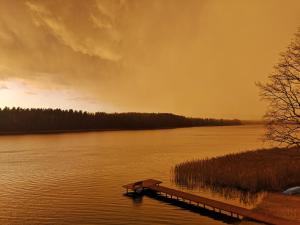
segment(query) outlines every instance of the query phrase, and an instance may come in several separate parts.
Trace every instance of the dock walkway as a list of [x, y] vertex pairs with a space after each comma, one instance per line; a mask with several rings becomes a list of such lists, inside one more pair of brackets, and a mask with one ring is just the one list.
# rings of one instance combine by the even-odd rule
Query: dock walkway
[[147, 179], [149, 180], [145, 180], [129, 184], [122, 186], [128, 191], [134, 191], [134, 193], [137, 189], [141, 190], [147, 189], [156, 192], [157, 194], [164, 195], [173, 199], [180, 201], [188, 201], [189, 204], [196, 204], [197, 206], [218, 211], [221, 213], [227, 213], [232, 216], [236, 215], [236, 217], [240, 217], [239, 216], [260, 222], [273, 225], [300, 225], [300, 223], [296, 221], [293, 221], [271, 215], [266, 214], [257, 212], [247, 209], [218, 201], [185, 192], [166, 187], [159, 185], [163, 182], [157, 180], [151, 179]]

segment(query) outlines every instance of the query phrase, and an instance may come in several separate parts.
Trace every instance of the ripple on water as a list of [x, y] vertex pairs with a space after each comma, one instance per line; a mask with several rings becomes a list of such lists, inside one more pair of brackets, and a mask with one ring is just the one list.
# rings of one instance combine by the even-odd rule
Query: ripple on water
[[[195, 224], [212, 225], [225, 224], [222, 220], [209, 216], [201, 215], [168, 203], [145, 197], [138, 199], [134, 199], [124, 196], [121, 186], [129, 182], [149, 178], [161, 179], [165, 185], [175, 187], [170, 181], [170, 170], [175, 163], [195, 158], [208, 157], [237, 151], [262, 147], [259, 137], [263, 131], [261, 127], [247, 126], [242, 129], [238, 127], [208, 128], [195, 128], [151, 131], [109, 132], [51, 135], [0, 136], [0, 224], [7, 225], [29, 225], [58, 224], [62, 225], [91, 224], [101, 224], [115, 225], [128, 224], [135, 225], [170, 224], [191, 225]], [[214, 197], [207, 192], [201, 192], [201, 194]]]

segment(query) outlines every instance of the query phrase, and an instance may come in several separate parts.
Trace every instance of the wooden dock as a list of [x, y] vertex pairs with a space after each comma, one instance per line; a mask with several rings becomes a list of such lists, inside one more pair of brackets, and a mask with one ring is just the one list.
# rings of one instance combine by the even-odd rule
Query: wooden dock
[[127, 194], [130, 191], [136, 192], [140, 192], [144, 190], [149, 190], [163, 196], [168, 197], [175, 200], [182, 201], [220, 213], [224, 213], [233, 217], [249, 219], [267, 224], [274, 225], [300, 225], [300, 223], [296, 221], [293, 221], [271, 215], [266, 214], [257, 212], [247, 209], [218, 201], [196, 195], [166, 187], [159, 185], [163, 182], [157, 180], [151, 179], [140, 181], [122, 186], [126, 189]]

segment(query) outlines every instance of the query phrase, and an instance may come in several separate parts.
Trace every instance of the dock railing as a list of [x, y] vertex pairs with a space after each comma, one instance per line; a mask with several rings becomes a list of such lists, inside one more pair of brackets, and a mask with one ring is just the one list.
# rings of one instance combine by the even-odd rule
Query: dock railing
[[244, 218], [273, 225], [300, 225], [300, 222], [290, 220], [283, 218], [267, 214], [253, 211], [248, 209], [233, 205], [219, 201], [203, 197], [178, 190], [160, 185], [162, 182], [158, 180], [152, 179], [148, 179], [128, 184], [123, 186], [126, 190], [127, 195], [130, 192], [141, 193], [140, 190], [149, 190], [156, 193], [158, 195], [162, 195], [168, 198], [175, 199], [173, 200], [188, 202], [188, 204], [191, 204], [221, 213], [227, 213], [227, 215], [238, 218]]

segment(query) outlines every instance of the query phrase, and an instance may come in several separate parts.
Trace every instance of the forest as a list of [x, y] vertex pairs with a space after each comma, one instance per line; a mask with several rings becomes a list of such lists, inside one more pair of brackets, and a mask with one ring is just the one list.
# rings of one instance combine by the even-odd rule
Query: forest
[[209, 119], [205, 118], [190, 118], [169, 113], [138, 113], [134, 112], [122, 113], [109, 113], [101, 112], [91, 113], [84, 111], [53, 109], [31, 108], [32, 109], [12, 108], [4, 107], [6, 108], [0, 108], [0, 133], [25, 133], [48, 132], [94, 130], [127, 130], [150, 129], [175, 128], [185, 127], [208, 126], [216, 126], [239, 125], [242, 123], [238, 120]]

